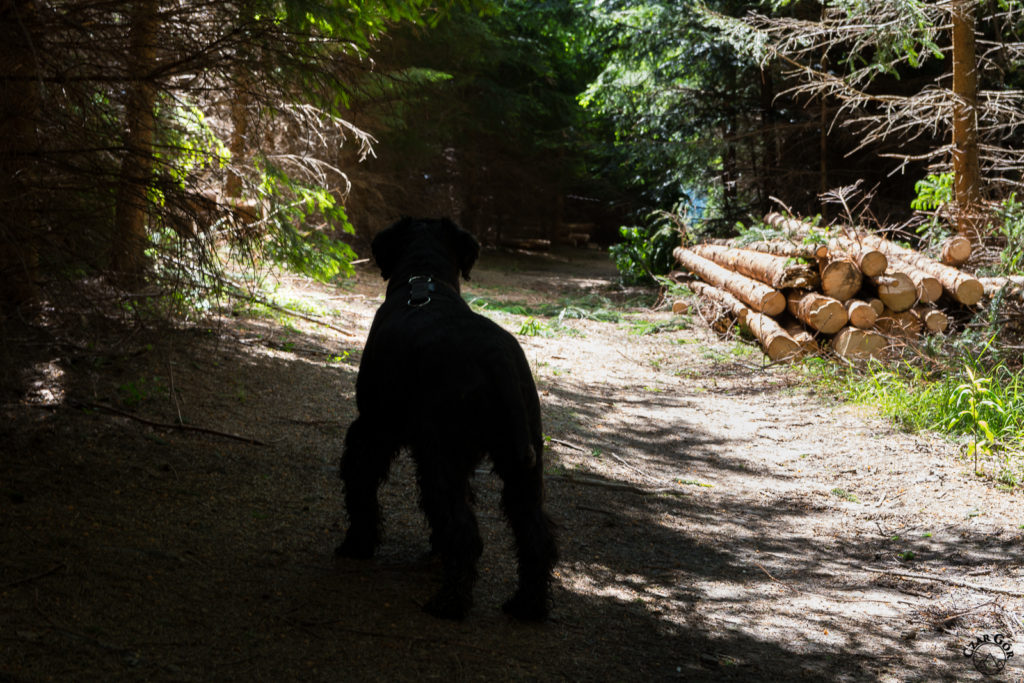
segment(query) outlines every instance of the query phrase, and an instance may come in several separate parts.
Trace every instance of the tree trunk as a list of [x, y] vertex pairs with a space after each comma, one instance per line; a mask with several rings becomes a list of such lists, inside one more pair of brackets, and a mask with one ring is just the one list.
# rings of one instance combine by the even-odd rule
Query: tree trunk
[[943, 243], [941, 249], [941, 262], [946, 265], [953, 266], [958, 266], [964, 263], [969, 259], [972, 252], [972, 246], [970, 240], [962, 235], [957, 234], [949, 237]]
[[958, 231], [976, 243], [980, 241], [980, 223], [978, 215], [981, 204], [981, 184], [979, 158], [977, 120], [977, 70], [975, 48], [975, 12], [976, 0], [956, 0], [952, 7], [953, 132], [952, 136], [953, 148], [954, 192], [958, 215]]
[[32, 50], [32, 37], [26, 33], [34, 23], [29, 17], [36, 12], [33, 0], [0, 0], [0, 312], [30, 303], [38, 297], [36, 289], [38, 258], [37, 236], [33, 218], [38, 188], [36, 174], [31, 161], [38, 146], [36, 127], [40, 105], [37, 75]]
[[249, 88], [250, 84], [250, 75], [241, 72], [244, 66], [238, 69], [235, 86], [235, 96], [230, 106], [232, 125], [232, 131], [229, 142], [229, 149], [231, 156], [231, 161], [228, 171], [228, 176], [224, 190], [226, 196], [230, 198], [238, 198], [242, 197], [243, 181], [241, 172], [246, 156], [246, 147], [249, 125], [249, 108], [252, 98]]
[[126, 98], [126, 127], [124, 143], [126, 151], [121, 168], [113, 234], [110, 265], [113, 276], [124, 286], [135, 286], [141, 281], [145, 264], [147, 196], [153, 167], [154, 108], [156, 88], [151, 77], [156, 65], [156, 37], [158, 26], [157, 3], [153, 0], [142, 0], [131, 5], [130, 23], [131, 27]]
[[878, 315], [872, 305], [864, 301], [856, 299], [850, 299], [843, 303], [848, 315], [850, 324], [861, 329], [871, 329], [874, 325], [877, 319]]
[[903, 247], [878, 236], [870, 235], [862, 237], [864, 241], [878, 248], [897, 259], [908, 263], [937, 279], [948, 292], [959, 302], [968, 306], [976, 304], [982, 297], [984, 293], [983, 287], [976, 277], [968, 275], [957, 269], [940, 263], [916, 251]]

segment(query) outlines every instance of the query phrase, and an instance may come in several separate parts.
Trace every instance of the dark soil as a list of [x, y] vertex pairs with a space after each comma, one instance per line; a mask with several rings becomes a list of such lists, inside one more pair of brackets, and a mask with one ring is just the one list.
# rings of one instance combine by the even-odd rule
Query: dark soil
[[[766, 365], [756, 350], [717, 338], [700, 322], [624, 304], [605, 254], [579, 251], [542, 256], [485, 254], [466, 290], [494, 302], [539, 303], [604, 295], [628, 312], [623, 322], [534, 318], [532, 329], [554, 336], [519, 336], [541, 388], [548, 437], [548, 507], [559, 526], [561, 553], [552, 620], [539, 625], [511, 622], [498, 607], [513, 589], [515, 567], [491, 472], [476, 476], [477, 508], [485, 541], [475, 608], [461, 624], [435, 620], [420, 610], [437, 585], [439, 567], [425, 558], [427, 540], [407, 461], [401, 460], [383, 491], [388, 533], [376, 559], [336, 561], [331, 554], [346, 528], [336, 470], [342, 438], [354, 414], [353, 391], [361, 345], [384, 284], [370, 269], [336, 289], [284, 278], [277, 298], [304, 304], [352, 337], [300, 319], [228, 315], [197, 325], [123, 327], [85, 313], [75, 325], [4, 323], [0, 430], [0, 681], [570, 680], [575, 681], [727, 680], [982, 680], [962, 651], [979, 634], [1021, 639], [1024, 585], [1021, 494], [997, 490], [958, 457], [962, 447], [927, 435], [905, 435], [872, 415], [817, 395], [793, 368]], [[494, 312], [495, 320], [517, 333], [531, 316]], [[1001, 674], [1006, 681], [1020, 678], [1019, 653]]]

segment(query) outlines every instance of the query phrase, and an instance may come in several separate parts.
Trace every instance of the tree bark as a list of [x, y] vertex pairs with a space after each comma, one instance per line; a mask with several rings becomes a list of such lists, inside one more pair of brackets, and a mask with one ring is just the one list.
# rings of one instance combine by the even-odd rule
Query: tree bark
[[769, 285], [776, 289], [789, 288], [815, 288], [819, 283], [818, 275], [810, 266], [792, 263], [788, 258], [752, 250], [732, 248], [713, 244], [701, 244], [691, 248], [695, 253], [718, 264]]
[[147, 196], [154, 162], [152, 148], [155, 122], [154, 111], [156, 88], [150, 77], [156, 66], [156, 42], [158, 26], [157, 3], [153, 0], [141, 0], [131, 5], [130, 23], [131, 27], [126, 98], [126, 126], [124, 144], [126, 151], [121, 168], [112, 242], [110, 267], [114, 278], [124, 286], [133, 286], [141, 282], [145, 264]]
[[977, 101], [977, 68], [975, 48], [975, 14], [976, 0], [956, 0], [952, 6], [953, 138], [954, 193], [958, 215], [957, 231], [975, 243], [981, 239], [979, 215], [981, 200], [981, 185], [978, 140]]
[[39, 115], [40, 97], [31, 36], [27, 27], [35, 24], [29, 19], [36, 11], [35, 3], [30, 0], [1, 0], [0, 5], [0, 314], [5, 309], [14, 309], [37, 299], [38, 259], [37, 235], [33, 217], [37, 196], [36, 170], [31, 159], [38, 148], [36, 125]]

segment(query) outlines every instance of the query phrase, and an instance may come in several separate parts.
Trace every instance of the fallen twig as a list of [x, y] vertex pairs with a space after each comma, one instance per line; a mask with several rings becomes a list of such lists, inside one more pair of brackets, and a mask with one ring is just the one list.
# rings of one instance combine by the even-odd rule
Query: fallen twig
[[[613, 453], [607, 453], [601, 452], [601, 455], [607, 455], [629, 469], [640, 475], [649, 481], [661, 484], [660, 480], [648, 474], [644, 471], [633, 465], [621, 457]], [[592, 452], [583, 447], [558, 439], [550, 438], [551, 442], [556, 443], [580, 452]]]
[[892, 570], [871, 568], [863, 565], [861, 569], [870, 572], [889, 575], [918, 580], [926, 581], [939, 582], [954, 586], [966, 588], [983, 592], [997, 593], [1017, 597], [1024, 597], [1024, 592], [1016, 591], [994, 587], [983, 586], [975, 583], [950, 578]]
[[43, 572], [27, 577], [0, 585], [1, 588], [5, 589], [29, 583], [48, 576], [66, 568], [66, 564], [61, 563]]
[[621, 482], [609, 481], [584, 477], [577, 477], [565, 475], [547, 475], [547, 479], [554, 479], [568, 482], [569, 483], [603, 488], [620, 491], [624, 491], [641, 495], [654, 495], [661, 494], [678, 495], [682, 496], [687, 494], [685, 492], [674, 488], [664, 487], [647, 489]]
[[755, 562], [753, 564], [761, 570], [768, 578], [777, 583], [783, 586], [792, 592], [799, 592], [798, 590], [787, 583], [778, 579], [768, 572], [768, 570], [759, 563]]
[[79, 407], [98, 409], [129, 418], [147, 425], [163, 429], [192, 431], [214, 435], [262, 446], [268, 445], [267, 443], [258, 439], [203, 427], [183, 424], [164, 423], [151, 420], [102, 404], [72, 400], [68, 404]]

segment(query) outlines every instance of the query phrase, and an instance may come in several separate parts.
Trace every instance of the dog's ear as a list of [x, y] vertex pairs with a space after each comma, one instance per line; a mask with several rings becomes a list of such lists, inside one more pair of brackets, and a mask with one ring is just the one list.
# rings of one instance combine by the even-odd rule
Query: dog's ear
[[455, 248], [458, 267], [465, 279], [470, 279], [469, 274], [479, 255], [480, 246], [476, 238], [470, 233], [460, 228], [450, 219], [444, 218], [440, 220], [444, 229], [448, 234]]
[[389, 279], [407, 242], [409, 230], [414, 220], [410, 217], [402, 217], [401, 219], [376, 235], [371, 243], [371, 251], [384, 279]]

